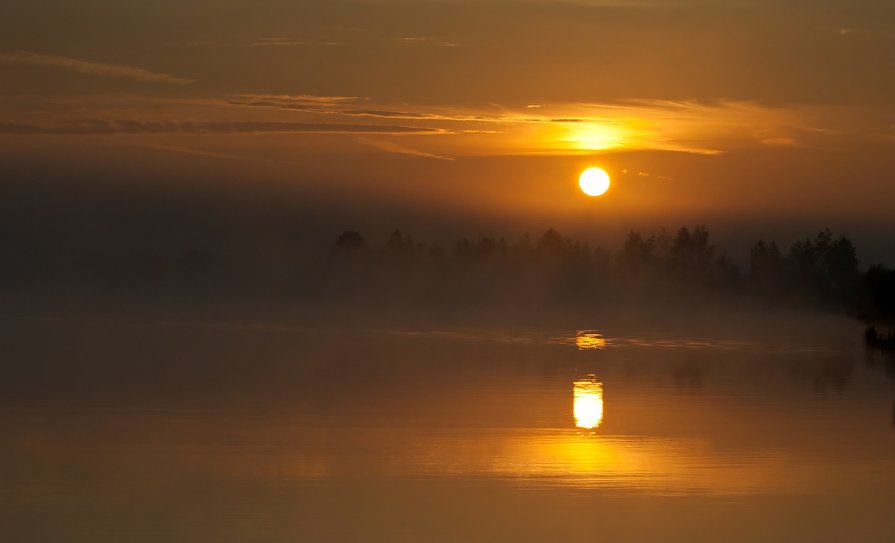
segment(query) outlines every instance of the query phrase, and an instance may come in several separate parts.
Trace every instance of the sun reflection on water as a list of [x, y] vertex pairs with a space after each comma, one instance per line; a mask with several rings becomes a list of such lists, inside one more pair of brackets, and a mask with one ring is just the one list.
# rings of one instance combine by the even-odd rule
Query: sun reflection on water
[[602, 383], [598, 381], [595, 376], [591, 375], [586, 378], [575, 381], [573, 385], [573, 412], [576, 426], [582, 429], [593, 430], [601, 425], [603, 417], [603, 392]]
[[604, 337], [600, 333], [589, 330], [582, 331], [578, 331], [576, 335], [576, 344], [579, 350], [597, 350], [606, 348], [607, 343]]

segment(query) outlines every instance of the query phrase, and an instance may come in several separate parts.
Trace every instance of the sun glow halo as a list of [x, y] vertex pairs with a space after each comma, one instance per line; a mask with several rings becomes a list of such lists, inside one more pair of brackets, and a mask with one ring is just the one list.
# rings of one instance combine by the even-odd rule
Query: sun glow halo
[[603, 169], [596, 167], [590, 167], [580, 174], [579, 181], [579, 185], [582, 191], [589, 196], [599, 196], [607, 192], [610, 187], [610, 177]]

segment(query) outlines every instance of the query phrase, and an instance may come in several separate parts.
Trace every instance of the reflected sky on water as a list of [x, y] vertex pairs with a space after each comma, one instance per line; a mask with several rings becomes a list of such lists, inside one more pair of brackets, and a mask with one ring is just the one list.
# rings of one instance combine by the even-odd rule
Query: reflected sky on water
[[[890, 541], [895, 528], [889, 505], [895, 497], [895, 430], [892, 425], [893, 379], [850, 338], [831, 341], [757, 342], [753, 339], [619, 335], [601, 332], [375, 331], [173, 325], [128, 327], [18, 323], [6, 327], [0, 418], [5, 435], [0, 460], [0, 539], [14, 541], [499, 541], [592, 541], [595, 531], [614, 541], [716, 541], [720, 532], [729, 541]], [[582, 337], [605, 340], [600, 348], [581, 348]]]

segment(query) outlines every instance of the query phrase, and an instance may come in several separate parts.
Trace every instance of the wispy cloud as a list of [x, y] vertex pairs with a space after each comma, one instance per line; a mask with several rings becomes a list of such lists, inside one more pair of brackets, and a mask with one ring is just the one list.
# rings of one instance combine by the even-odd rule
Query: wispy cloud
[[457, 47], [461, 47], [460, 43], [430, 37], [420, 36], [407, 36], [396, 39], [401, 43], [407, 45], [425, 45], [439, 47], [446, 47], [450, 48]]
[[228, 160], [232, 160], [258, 162], [271, 162], [261, 158], [242, 155], [229, 153], [223, 153], [199, 149], [175, 146], [153, 144], [141, 143], [128, 144], [135, 147], [174, 153], [212, 158]]
[[53, 67], [85, 74], [144, 82], [160, 83], [176, 85], [188, 85], [196, 82], [196, 80], [177, 77], [163, 73], [155, 72], [141, 68], [122, 65], [96, 62], [60, 56], [45, 55], [24, 51], [16, 51], [12, 52], [0, 53], [0, 64], [13, 65], [27, 65]]
[[[366, 135], [364, 145], [386, 152], [439, 159], [480, 155], [578, 155], [612, 151], [657, 150], [712, 155], [745, 148], [774, 147], [834, 148], [868, 142], [892, 143], [892, 113], [880, 108], [796, 104], [773, 107], [750, 101], [719, 100], [711, 102], [644, 100], [623, 100], [605, 103], [560, 103], [524, 101], [516, 104], [470, 106], [391, 104], [355, 96], [246, 94], [229, 97], [172, 98], [121, 96], [116, 102], [103, 95], [102, 104], [83, 97], [60, 102], [36, 97], [0, 99], [0, 133], [10, 135], [85, 135], [306, 133]], [[72, 118], [72, 111], [91, 111], [91, 119]], [[399, 139], [379, 136], [404, 136]]]
[[300, 45], [300, 43], [292, 38], [284, 37], [270, 37], [266, 38], [260, 38], [248, 44], [249, 47], [272, 47], [293, 46]]
[[367, 100], [356, 97], [334, 97], [303, 95], [247, 95], [238, 95], [226, 103], [230, 105], [245, 107], [267, 108], [324, 114], [334, 114], [346, 116], [386, 119], [396, 119], [442, 121], [501, 121], [504, 117], [484, 114], [466, 114], [459, 112], [449, 112], [416, 111], [364, 108], [357, 107], [357, 102]]
[[395, 142], [362, 137], [357, 140], [364, 144], [386, 152], [391, 153], [442, 160], [449, 161], [454, 161], [454, 158], [418, 150], [399, 144]]
[[301, 94], [297, 95], [267, 94], [239, 94], [228, 102], [235, 105], [253, 105], [269, 107], [281, 107], [285, 108], [294, 107], [298, 108], [316, 106], [314, 107], [333, 106], [354, 103], [367, 100], [366, 98], [351, 96], [332, 96], [310, 95]]
[[262, 37], [251, 42], [247, 45], [254, 48], [261, 47], [330, 47], [344, 45], [344, 42], [328, 41], [304, 41], [289, 37]]
[[439, 134], [447, 132], [438, 128], [392, 125], [371, 125], [321, 123], [246, 121], [228, 122], [202, 122], [180, 121], [154, 122], [130, 120], [83, 120], [51, 125], [8, 123], [0, 123], [0, 133], [20, 135], [102, 135], [125, 134], [239, 134], [262, 133], [315, 133], [376, 134]]

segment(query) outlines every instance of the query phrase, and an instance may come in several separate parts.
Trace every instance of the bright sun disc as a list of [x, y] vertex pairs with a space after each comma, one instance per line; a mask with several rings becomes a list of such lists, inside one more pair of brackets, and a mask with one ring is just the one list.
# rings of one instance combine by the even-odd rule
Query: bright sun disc
[[610, 188], [610, 177], [603, 169], [595, 167], [591, 167], [582, 172], [579, 179], [579, 184], [582, 191], [589, 196], [599, 196], [605, 193]]

